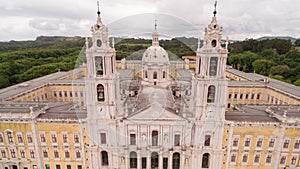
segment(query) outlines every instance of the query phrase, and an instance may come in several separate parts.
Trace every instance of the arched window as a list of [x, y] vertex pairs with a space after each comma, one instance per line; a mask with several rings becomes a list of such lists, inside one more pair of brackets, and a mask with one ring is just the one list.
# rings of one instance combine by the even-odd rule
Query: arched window
[[173, 154], [172, 165], [172, 169], [179, 169], [180, 167], [180, 154], [176, 152], [176, 153]]
[[102, 84], [98, 84], [97, 87], [97, 99], [99, 102], [103, 102], [105, 99], [104, 90], [104, 86]]
[[209, 153], [205, 153], [204, 155], [203, 153], [202, 162], [202, 168], [209, 168], [209, 162], [210, 154]]
[[157, 72], [154, 72], [153, 75], [153, 79], [157, 79]]
[[156, 152], [152, 152], [151, 155], [151, 169], [155, 169], [158, 168], [159, 164], [158, 159], [158, 153]]
[[210, 60], [209, 75], [212, 76], [216, 76], [217, 74], [218, 60], [218, 58], [216, 57], [212, 57]]
[[137, 153], [135, 152], [130, 152], [130, 168], [132, 169], [133, 168], [137, 168]]
[[157, 146], [158, 144], [158, 131], [152, 131], [152, 146]]
[[101, 151], [101, 162], [102, 166], [106, 166], [109, 165], [108, 157], [108, 153], [105, 151]]
[[210, 103], [214, 103], [215, 99], [215, 86], [211, 85], [211, 87], [210, 85], [208, 89], [207, 102]]
[[167, 72], [163, 71], [163, 78], [166, 78], [166, 73]]
[[103, 75], [103, 58], [99, 56], [96, 56], [95, 59], [95, 65], [96, 71], [96, 75]]

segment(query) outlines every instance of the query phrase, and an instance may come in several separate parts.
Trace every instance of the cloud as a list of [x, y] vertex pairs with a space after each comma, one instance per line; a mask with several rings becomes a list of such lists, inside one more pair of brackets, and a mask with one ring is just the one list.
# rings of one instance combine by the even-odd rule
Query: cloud
[[[3, 1], [0, 5], [0, 40], [21, 39], [27, 38], [32, 39], [40, 35], [64, 35], [71, 36], [80, 35], [85, 36], [89, 35], [89, 28], [96, 20], [96, 0], [80, 0], [76, 1], [70, 0], [54, 0], [50, 1], [32, 0], [15, 0], [13, 1]], [[209, 24], [212, 16], [213, 6], [213, 1], [201, 0], [177, 1], [179, 0], [156, 0], [152, 1], [146, 0], [128, 0], [124, 1], [118, 0], [102, 0], [100, 4], [101, 15], [104, 23], [107, 25], [112, 25], [111, 33], [132, 35], [151, 30], [153, 29], [153, 17], [149, 17], [145, 19], [137, 17], [147, 13], [151, 13], [160, 16], [159, 21], [160, 29], [171, 36], [181, 36], [184, 32], [188, 36], [203, 36], [202, 32], [205, 26]], [[300, 0], [278, 0], [274, 1], [266, 0], [219, 0], [217, 9], [218, 11], [218, 20], [224, 28], [224, 35], [237, 39], [242, 39], [267, 35], [287, 35], [296, 37], [300, 37], [298, 29], [300, 26], [300, 10], [297, 9], [300, 5]], [[161, 17], [165, 15], [169, 17]], [[120, 24], [118, 27], [116, 23]]]

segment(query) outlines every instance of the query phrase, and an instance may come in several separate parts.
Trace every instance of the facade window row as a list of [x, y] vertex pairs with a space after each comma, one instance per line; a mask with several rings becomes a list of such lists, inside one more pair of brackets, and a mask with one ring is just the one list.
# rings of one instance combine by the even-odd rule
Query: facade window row
[[[69, 144], [70, 142], [69, 137], [69, 133], [65, 132], [63, 132], [61, 133], [62, 137], [62, 143], [65, 144]], [[58, 144], [58, 136], [56, 132], [50, 132], [50, 135], [52, 144]], [[47, 141], [45, 132], [41, 132], [39, 133], [40, 137], [40, 141], [42, 144], [46, 144]], [[80, 143], [80, 140], [79, 133], [73, 133], [73, 142], [75, 145]]]
[[[255, 149], [262, 149], [262, 148], [264, 141], [264, 137], [262, 136], [258, 136], [255, 141]], [[251, 147], [252, 136], [245, 136], [243, 145], [245, 149], [247, 149]], [[233, 137], [232, 146], [233, 148], [237, 148], [239, 147], [240, 137], [241, 136], [235, 135]], [[287, 150], [290, 148], [290, 144], [291, 140], [290, 138], [285, 138], [282, 146], [283, 150]], [[274, 148], [276, 139], [274, 138], [276, 137], [270, 137], [268, 141], [267, 147], [270, 149], [270, 148]], [[300, 138], [296, 138], [293, 145], [293, 149], [296, 151], [299, 150], [300, 152]]]

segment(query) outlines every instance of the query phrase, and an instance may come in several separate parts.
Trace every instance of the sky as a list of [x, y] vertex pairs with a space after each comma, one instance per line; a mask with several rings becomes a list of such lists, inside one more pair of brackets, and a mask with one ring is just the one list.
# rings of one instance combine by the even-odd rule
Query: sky
[[[214, 0], [125, 0], [99, 0], [102, 21], [109, 29], [110, 36], [127, 37], [143, 37], [150, 34], [154, 29], [154, 20], [157, 20], [158, 27], [157, 28], [162, 37], [168, 38], [185, 36], [188, 37], [198, 37], [203, 38], [203, 30], [210, 22], [214, 8]], [[48, 36], [90, 36], [90, 27], [96, 22], [97, 0], [0, 0], [0, 41], [19, 40], [32, 40], [41, 35]], [[300, 12], [299, 8], [300, 4], [300, 0], [218, 0], [217, 9], [217, 15], [218, 21], [223, 27], [223, 36], [227, 36], [231, 39], [236, 40], [243, 40], [247, 38], [256, 38], [264, 36], [291, 36], [296, 38], [300, 38]]]

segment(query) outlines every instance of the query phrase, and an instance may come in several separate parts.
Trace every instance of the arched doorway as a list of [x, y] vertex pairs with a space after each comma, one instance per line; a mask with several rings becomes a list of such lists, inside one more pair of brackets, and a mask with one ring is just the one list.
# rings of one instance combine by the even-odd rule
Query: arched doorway
[[205, 153], [204, 155], [203, 153], [202, 162], [202, 168], [209, 168], [209, 162], [210, 154], [209, 153]]
[[137, 168], [137, 153], [135, 152], [130, 152], [130, 169], [134, 169]]
[[159, 161], [158, 157], [158, 153], [156, 152], [152, 152], [151, 155], [151, 169], [157, 169], [158, 167], [158, 161], [159, 163], [158, 159]]
[[108, 153], [105, 151], [101, 151], [101, 162], [102, 166], [108, 166], [109, 164], [108, 157]]
[[173, 154], [172, 169], [179, 169], [180, 167], [180, 154], [176, 152], [176, 153]]

